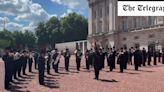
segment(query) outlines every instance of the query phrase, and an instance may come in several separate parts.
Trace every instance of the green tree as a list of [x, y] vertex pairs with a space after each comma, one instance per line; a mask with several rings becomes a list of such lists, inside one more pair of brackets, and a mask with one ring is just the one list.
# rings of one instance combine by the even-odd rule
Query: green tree
[[61, 42], [62, 38], [61, 39], [62, 35], [60, 28], [60, 21], [57, 17], [53, 17], [51, 18], [50, 18], [48, 22], [46, 24], [47, 31], [49, 35], [49, 42], [52, 48], [53, 47], [54, 47], [57, 42]]
[[15, 39], [14, 38], [15, 47], [18, 48], [23, 48], [21, 49], [25, 48], [29, 48], [30, 49], [35, 47], [36, 45], [36, 37], [34, 33], [30, 31], [26, 30], [24, 32], [20, 31], [17, 31], [13, 32], [14, 37]]
[[46, 29], [46, 26], [44, 22], [40, 22], [37, 27], [35, 33], [37, 37], [37, 42], [39, 47], [44, 47], [44, 48], [49, 45], [49, 33]]
[[83, 40], [87, 38], [88, 30], [88, 23], [86, 18], [82, 16], [75, 13], [70, 13], [69, 15], [61, 19], [61, 30], [62, 30], [64, 34], [64, 38], [66, 42], [68, 41], [72, 41]]
[[9, 46], [13, 46], [14, 42], [14, 38], [12, 34], [13, 33], [7, 30], [2, 30], [4, 31], [0, 31], [0, 48], [3, 48]]

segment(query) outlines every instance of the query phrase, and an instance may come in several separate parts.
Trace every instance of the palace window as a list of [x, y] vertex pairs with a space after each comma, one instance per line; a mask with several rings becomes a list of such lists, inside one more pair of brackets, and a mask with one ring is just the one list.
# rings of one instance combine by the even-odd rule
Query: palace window
[[126, 41], [128, 39], [125, 37], [124, 36], [123, 41]]
[[137, 48], [135, 47], [140, 47], [140, 44], [138, 43], [134, 43], [134, 47]]
[[149, 34], [149, 38], [154, 38], [155, 36], [155, 34]]
[[139, 36], [135, 36], [134, 38], [135, 40], [139, 39]]
[[124, 43], [123, 48], [127, 48], [127, 45], [125, 44]]

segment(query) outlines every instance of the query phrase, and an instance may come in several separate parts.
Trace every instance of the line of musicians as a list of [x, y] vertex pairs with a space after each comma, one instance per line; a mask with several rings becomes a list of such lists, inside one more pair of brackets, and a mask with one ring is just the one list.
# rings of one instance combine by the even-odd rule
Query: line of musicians
[[33, 57], [33, 53], [30, 51], [28, 52], [24, 50], [24, 51], [17, 50], [19, 51], [12, 50], [10, 47], [8, 47], [6, 48], [5, 49], [5, 53], [2, 58], [3, 62], [4, 60], [5, 66], [5, 89], [7, 89], [10, 87], [8, 86], [12, 84], [9, 83], [14, 81], [12, 80], [14, 79], [18, 80], [18, 77], [22, 77], [22, 75], [27, 75], [27, 71], [26, 69], [28, 64], [28, 72], [31, 72], [32, 74], [32, 69]]
[[[28, 71], [32, 73], [32, 66], [34, 61], [34, 68], [39, 70], [39, 81], [40, 85], [44, 85], [44, 73], [45, 69], [47, 69], [47, 74], [51, 75], [50, 70], [51, 66], [52, 66], [55, 72], [59, 73], [58, 69], [59, 67], [60, 59], [61, 55], [63, 55], [65, 64], [65, 69], [68, 73], [69, 71], [69, 65], [71, 54], [68, 48], [65, 49], [64, 53], [60, 53], [57, 49], [50, 51], [42, 50], [38, 52], [40, 53], [25, 50], [23, 51], [18, 50], [16, 51], [10, 50], [12, 49], [8, 47], [6, 48], [5, 49], [5, 54], [2, 58], [5, 63], [5, 89], [8, 89], [10, 84], [13, 80], [11, 79], [18, 79], [18, 77], [22, 77], [22, 75], [26, 75], [27, 70], [26, 69], [28, 64]], [[160, 51], [151, 52], [151, 50], [146, 51], [145, 49], [141, 50], [138, 47], [134, 48], [132, 47], [128, 52], [127, 48], [122, 48], [118, 51], [115, 50], [115, 48], [111, 48], [106, 51], [102, 48], [98, 48], [92, 49], [86, 51], [84, 57], [85, 55], [86, 65], [86, 69], [90, 70], [90, 66], [93, 66], [95, 71], [95, 79], [98, 80], [99, 78], [99, 73], [105, 66], [105, 58], [106, 60], [110, 71], [114, 71], [112, 70], [116, 68], [116, 63], [120, 65], [120, 71], [122, 74], [124, 69], [127, 69], [127, 65], [128, 63], [132, 65], [134, 62], [134, 69], [138, 71], [138, 67], [141, 67], [141, 65], [145, 66], [147, 61], [150, 66], [152, 61], [154, 65], [157, 65], [157, 58], [159, 63], [160, 61], [161, 63], [161, 56], [162, 58], [162, 62], [164, 65], [164, 50], [161, 54]], [[80, 71], [81, 61], [83, 55], [81, 50], [79, 49], [78, 48], [75, 52], [76, 62], [77, 71]], [[154, 59], [152, 60], [152, 56]], [[46, 64], [46, 68], [45, 67]]]
[[108, 49], [106, 52], [104, 48], [97, 48], [94, 50], [87, 50], [85, 54], [86, 64], [86, 69], [88, 69], [89, 71], [90, 65], [93, 66], [94, 66], [95, 74], [95, 79], [99, 80], [99, 74], [100, 70], [102, 70], [105, 66], [105, 57], [107, 62], [110, 71], [112, 71], [116, 68], [116, 63], [120, 65], [120, 72], [123, 73], [124, 69], [127, 69], [127, 65], [129, 64], [133, 65], [134, 63], [134, 69], [137, 70], [138, 70], [138, 68], [142, 66], [146, 66], [146, 61], [147, 63], [147, 65], [151, 66], [151, 62], [153, 61], [153, 64], [156, 65], [157, 65], [157, 61], [160, 62], [162, 57], [162, 64], [164, 64], [164, 49], [162, 52], [158, 51], [154, 51], [154, 53], [150, 48], [147, 52], [145, 48], [144, 47], [141, 51], [138, 47], [134, 48], [132, 46], [129, 50], [126, 48], [122, 48], [116, 52], [115, 47], [112, 48], [108, 48]]

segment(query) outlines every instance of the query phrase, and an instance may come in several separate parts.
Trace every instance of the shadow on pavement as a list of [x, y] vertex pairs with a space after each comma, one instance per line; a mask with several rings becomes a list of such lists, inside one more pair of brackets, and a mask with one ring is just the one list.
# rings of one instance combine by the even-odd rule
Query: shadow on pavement
[[111, 80], [104, 79], [100, 79], [100, 81], [105, 82], [113, 83], [114, 82], [120, 82], [113, 79]]
[[54, 77], [50, 77], [46, 76], [45, 79], [46, 77], [44, 84], [45, 82], [44, 86], [50, 88], [59, 88], [59, 84], [57, 80], [56, 81]]
[[18, 85], [12, 85], [8, 91], [11, 92], [27, 92], [25, 91], [20, 90], [27, 87], [16, 86]]
[[156, 71], [152, 71], [144, 70], [138, 70], [138, 71], [151, 73], [154, 72]]

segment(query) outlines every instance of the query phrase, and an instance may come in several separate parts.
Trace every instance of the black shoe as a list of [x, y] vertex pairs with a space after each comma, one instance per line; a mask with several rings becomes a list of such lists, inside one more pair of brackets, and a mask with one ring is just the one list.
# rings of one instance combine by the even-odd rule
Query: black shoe
[[44, 85], [44, 83], [40, 83], [40, 85]]
[[7, 86], [7, 87], [4, 88], [7, 90], [11, 89]]
[[57, 70], [56, 73], [59, 73]]
[[16, 78], [13, 79], [18, 80], [17, 76]]

